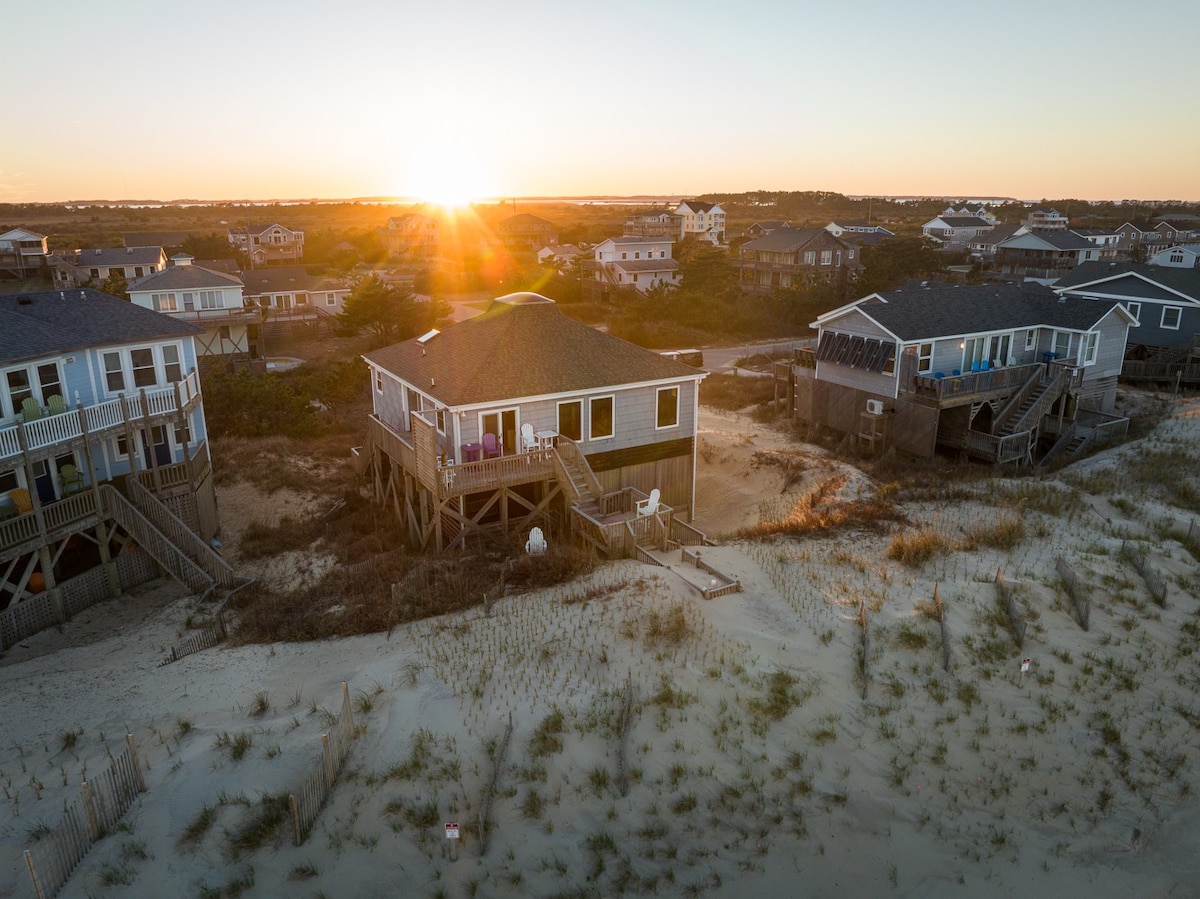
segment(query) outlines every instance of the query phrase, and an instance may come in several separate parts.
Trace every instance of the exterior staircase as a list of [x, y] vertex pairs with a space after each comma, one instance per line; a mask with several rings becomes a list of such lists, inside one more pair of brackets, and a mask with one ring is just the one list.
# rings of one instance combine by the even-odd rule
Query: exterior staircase
[[126, 481], [130, 495], [128, 499], [111, 485], [101, 486], [102, 502], [109, 516], [115, 521], [173, 577], [195, 592], [202, 593], [219, 588], [229, 591], [245, 583], [212, 547], [192, 530], [134, 478]]
[[1058, 369], [1049, 379], [1044, 379], [1036, 372], [1007, 406], [1002, 409], [993, 432], [999, 435], [1008, 436], [1033, 429], [1062, 393], [1064, 370]]

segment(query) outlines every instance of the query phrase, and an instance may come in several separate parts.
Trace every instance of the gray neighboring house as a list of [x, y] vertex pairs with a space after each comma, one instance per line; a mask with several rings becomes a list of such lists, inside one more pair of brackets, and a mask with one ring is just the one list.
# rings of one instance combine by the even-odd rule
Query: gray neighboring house
[[1063, 295], [1107, 304], [1118, 301], [1140, 325], [1130, 336], [1122, 377], [1131, 380], [1173, 381], [1178, 376], [1186, 383], [1200, 383], [1200, 269], [1165, 267], [1132, 263], [1092, 263], [1078, 267], [1054, 284], [1054, 290]]
[[810, 326], [820, 331], [816, 348], [801, 352], [792, 369], [791, 408], [795, 417], [907, 453], [931, 459], [939, 447], [995, 462], [1031, 462], [1040, 445], [1078, 450], [1086, 439], [1103, 439], [1123, 432], [1122, 420], [1111, 415], [1128, 329], [1135, 322], [1118, 302], [1103, 304], [1058, 295], [1039, 284], [907, 289], [870, 295], [826, 313]]
[[162, 246], [129, 247], [80, 249], [73, 253], [57, 254], [53, 257], [54, 281], [56, 287], [75, 287], [88, 282], [98, 285], [115, 275], [120, 275], [128, 283], [164, 270], [168, 267], [168, 259]]
[[[610, 556], [630, 555], [630, 540], [691, 542], [685, 535], [694, 504], [698, 391], [703, 371], [593, 329], [562, 314], [553, 301], [529, 292], [497, 298], [482, 314], [446, 328], [366, 354], [374, 399], [367, 444], [359, 455], [371, 472], [377, 499], [393, 508], [415, 545], [440, 551], [487, 532], [520, 533], [537, 524], [556, 536], [575, 535]], [[656, 490], [663, 506], [648, 516], [635, 511]]]
[[1000, 274], [1038, 281], [1042, 283], [1052, 283], [1066, 272], [1088, 261], [1097, 261], [1100, 257], [1100, 248], [1084, 237], [1069, 231], [1028, 231], [996, 244], [995, 253], [995, 270]]

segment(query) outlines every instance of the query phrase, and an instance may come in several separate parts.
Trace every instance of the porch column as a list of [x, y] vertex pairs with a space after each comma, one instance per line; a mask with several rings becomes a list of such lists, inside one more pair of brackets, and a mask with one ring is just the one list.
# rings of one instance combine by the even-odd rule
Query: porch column
[[17, 428], [18, 443], [22, 454], [22, 461], [26, 476], [26, 489], [29, 494], [40, 537], [45, 540], [46, 532], [45, 521], [43, 508], [37, 488], [31, 459], [29, 453], [24, 421], [17, 421]]
[[[143, 428], [143, 432], [146, 436], [147, 444], [149, 448], [150, 466], [156, 497], [161, 491], [161, 478], [157, 456], [155, 449], [153, 433], [153, 427], [146, 395], [145, 387], [139, 389], [139, 398]], [[166, 438], [165, 429], [164, 424], [164, 435]], [[169, 447], [169, 436], [167, 438]]]

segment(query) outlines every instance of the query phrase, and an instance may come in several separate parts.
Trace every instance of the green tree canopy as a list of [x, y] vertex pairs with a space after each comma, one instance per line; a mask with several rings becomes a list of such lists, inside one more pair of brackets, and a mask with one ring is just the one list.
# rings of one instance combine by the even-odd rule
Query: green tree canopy
[[945, 260], [939, 253], [936, 244], [924, 237], [894, 237], [883, 241], [874, 246], [863, 246], [860, 256], [865, 270], [860, 278], [855, 292], [859, 296], [896, 289], [910, 279], [925, 278], [935, 275], [940, 271]]
[[365, 331], [375, 337], [378, 346], [414, 337], [442, 323], [449, 317], [450, 309], [446, 303], [437, 300], [421, 301], [410, 291], [403, 290], [382, 280], [377, 274], [372, 273], [359, 281], [347, 297], [342, 312], [338, 315], [340, 329], [346, 333], [357, 334]]

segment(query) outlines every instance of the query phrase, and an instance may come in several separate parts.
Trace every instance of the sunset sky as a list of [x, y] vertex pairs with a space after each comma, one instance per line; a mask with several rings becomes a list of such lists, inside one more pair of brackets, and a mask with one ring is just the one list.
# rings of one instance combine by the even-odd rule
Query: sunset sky
[[993, 4], [882, 0], [735, 3], [682, 0], [600, 3], [372, 0], [286, 3], [61, 0], [23, 6], [4, 43], [9, 89], [0, 147], [0, 201], [326, 198], [395, 195], [440, 200], [501, 196], [677, 194], [764, 189], [829, 190], [845, 193], [1200, 200], [1200, 105], [1187, 78], [1195, 62], [1200, 2], [1142, 8], [1107, 0], [1012, 0]]

